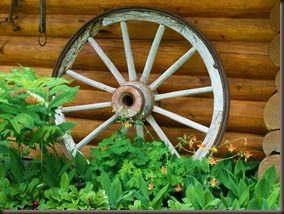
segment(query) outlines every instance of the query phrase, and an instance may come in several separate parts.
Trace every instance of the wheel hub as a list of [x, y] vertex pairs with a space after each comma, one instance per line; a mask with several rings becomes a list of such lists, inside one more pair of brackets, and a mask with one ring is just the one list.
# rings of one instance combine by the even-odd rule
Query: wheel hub
[[131, 118], [135, 117], [141, 119], [142, 119], [148, 116], [152, 112], [154, 101], [154, 97], [153, 93], [148, 86], [138, 81], [132, 81], [126, 83], [115, 90], [112, 97], [112, 107], [116, 114], [117, 114], [121, 117]]

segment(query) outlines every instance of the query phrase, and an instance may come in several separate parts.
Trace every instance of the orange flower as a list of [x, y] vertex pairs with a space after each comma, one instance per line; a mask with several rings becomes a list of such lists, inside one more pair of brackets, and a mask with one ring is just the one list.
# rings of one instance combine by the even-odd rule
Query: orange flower
[[153, 190], [154, 188], [154, 187], [153, 183], [149, 183], [148, 188], [148, 190]]
[[237, 148], [235, 147], [231, 144], [228, 146], [227, 147], [229, 152], [232, 152]]
[[218, 182], [219, 181], [214, 178], [212, 178], [212, 180], [208, 183], [214, 188], [215, 187]]
[[182, 189], [180, 185], [178, 185], [175, 187], [175, 191], [178, 192], [182, 191]]
[[197, 141], [197, 139], [196, 135], [192, 135], [191, 138], [191, 139], [193, 142]]
[[216, 164], [217, 162], [218, 161], [212, 158], [208, 158], [210, 159], [208, 161], [209, 165], [211, 165], [211, 166]]
[[252, 156], [253, 156], [253, 154], [246, 151], [244, 152], [245, 162]]
[[206, 148], [206, 144], [199, 144], [201, 145], [196, 145], [202, 150], [204, 150]]
[[161, 171], [163, 174], [167, 174], [167, 170], [166, 167], [163, 166], [161, 169]]

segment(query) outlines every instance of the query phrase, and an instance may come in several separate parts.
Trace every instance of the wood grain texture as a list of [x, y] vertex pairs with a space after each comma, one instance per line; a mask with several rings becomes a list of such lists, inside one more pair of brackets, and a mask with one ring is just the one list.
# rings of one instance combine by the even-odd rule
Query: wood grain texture
[[275, 130], [280, 129], [280, 124], [281, 122], [280, 117], [281, 119], [280, 102], [280, 92], [277, 92], [269, 99], [265, 106], [264, 111], [264, 121], [266, 126], [268, 130]]
[[[278, 0], [271, 0], [267, 1], [259, 0], [245, 0], [241, 1], [237, 0], [233, 0], [229, 1], [225, 0], [214, 1], [200, 0], [199, 1], [193, 0], [163, 1], [141, 0], [136, 0], [135, 3], [130, 0], [121, 0], [123, 1], [111, 0], [106, 1], [104, 0], [84, 0], [84, 2], [75, 0], [55, 0], [51, 1], [48, 1], [46, 6], [47, 10], [47, 14], [75, 14], [96, 15], [108, 10], [120, 7], [133, 6], [135, 5], [165, 9], [181, 16], [187, 16], [190, 14], [191, 16], [212, 17], [269, 17], [270, 11]], [[21, 13], [39, 13], [38, 0], [26, 0], [22, 2], [21, 7], [17, 8], [16, 12]], [[11, 0], [0, 0], [0, 13], [8, 13]]]
[[270, 43], [269, 46], [269, 55], [274, 64], [278, 67], [280, 67], [280, 34], [279, 34], [277, 35], [276, 35]]
[[[213, 42], [214, 45], [223, 63], [226, 74], [230, 77], [253, 79], [275, 79], [276, 74], [279, 70], [270, 59], [268, 52], [269, 43], [261, 42]], [[0, 36], [0, 44], [4, 44], [0, 48], [0, 60], [2, 65], [15, 65], [20, 64], [27, 67], [31, 66], [44, 67], [53, 67], [68, 39], [58, 38], [49, 38], [46, 46], [42, 47], [38, 45], [37, 37], [14, 37]], [[175, 42], [165, 41], [160, 47], [153, 67], [154, 73], [159, 73], [163, 72], [167, 69], [182, 55], [191, 47], [187, 42]], [[108, 56], [121, 72], [126, 72], [127, 68], [125, 60], [124, 48], [121, 40], [102, 40], [98, 39], [97, 41]], [[106, 70], [106, 67], [90, 45], [86, 45], [78, 57], [73, 67], [75, 68], [84, 69]], [[137, 72], [142, 71], [152, 42], [145, 40], [136, 40], [131, 43]], [[207, 71], [199, 55], [196, 54], [178, 70], [178, 75], [207, 75]]]
[[277, 131], [272, 131], [266, 134], [263, 140], [263, 149], [264, 153], [268, 156], [269, 155], [273, 152], [279, 152], [280, 154], [281, 146], [281, 134], [280, 130], [275, 130]]
[[[230, 18], [216, 17], [212, 18], [208, 17], [182, 17], [186, 20], [191, 23], [203, 32], [206, 37], [211, 41], [248, 41], [267, 42], [272, 40], [275, 34], [271, 29], [269, 19], [261, 18]], [[46, 20], [48, 37], [70, 38], [84, 23], [95, 16], [89, 15], [85, 15], [47, 14]], [[33, 37], [38, 35], [38, 26], [39, 14], [19, 14], [15, 20], [15, 23], [20, 26], [20, 30], [16, 32], [12, 31], [9, 23], [7, 19], [7, 14], [0, 14], [0, 18], [1, 28], [0, 35], [19, 36], [29, 36]], [[157, 25], [145, 22], [130, 22], [128, 25], [129, 33], [132, 39], [148, 39], [152, 40], [157, 30]], [[111, 39], [121, 38], [121, 31], [119, 26], [111, 26], [107, 27], [103, 27], [97, 36], [98, 38]], [[182, 38], [172, 31], [168, 30], [163, 37], [163, 40], [181, 40]], [[1, 17], [3, 17], [3, 21], [1, 21]], [[141, 30], [143, 29], [147, 29], [147, 31]]]
[[280, 31], [280, 2], [276, 2], [275, 6], [272, 9], [270, 13], [270, 20], [271, 28], [277, 35]]

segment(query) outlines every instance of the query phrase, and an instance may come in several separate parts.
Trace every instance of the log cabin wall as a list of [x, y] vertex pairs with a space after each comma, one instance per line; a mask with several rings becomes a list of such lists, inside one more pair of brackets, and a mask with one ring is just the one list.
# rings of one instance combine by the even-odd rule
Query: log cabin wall
[[[60, 53], [71, 36], [89, 19], [107, 10], [127, 6], [147, 6], [166, 10], [181, 16], [196, 26], [212, 43], [219, 55], [226, 71], [229, 83], [231, 96], [229, 120], [223, 140], [230, 139], [239, 150], [253, 152], [253, 159], [262, 160], [265, 156], [262, 146], [263, 140], [268, 131], [264, 121], [264, 109], [267, 102], [276, 91], [275, 78], [279, 68], [274, 64], [269, 55], [269, 47], [270, 43], [277, 33], [271, 29], [269, 15], [275, 4], [279, 4], [279, 0], [221, 0], [217, 1], [201, 0], [184, 0], [174, 1], [166, 0], [162, 1], [142, 0], [131, 1], [127, 0], [83, 0], [79, 1], [59, 0], [53, 0], [47, 1], [47, 44], [42, 47], [38, 44], [39, 14], [39, 0], [17, 0], [18, 4], [13, 17], [16, 24], [21, 28], [14, 33], [8, 19], [10, 0], [0, 0], [0, 72], [9, 72], [19, 64], [32, 68], [41, 76], [50, 76]], [[116, 32], [101, 31], [98, 37], [107, 38], [107, 46], [116, 46]], [[143, 42], [151, 42], [153, 38], [140, 38], [134, 32], [132, 36], [141, 41], [136, 47], [143, 50]], [[169, 47], [174, 47], [176, 38], [168, 37]], [[206, 106], [196, 106], [197, 110], [206, 111]], [[78, 100], [88, 99], [88, 95], [81, 95]], [[220, 157], [225, 154], [226, 148], [219, 152]], [[247, 147], [244, 146], [244, 138], [247, 138]], [[170, 54], [173, 49], [166, 50]], [[85, 69], [89, 69], [87, 64]], [[163, 60], [172, 60], [167, 58]]]

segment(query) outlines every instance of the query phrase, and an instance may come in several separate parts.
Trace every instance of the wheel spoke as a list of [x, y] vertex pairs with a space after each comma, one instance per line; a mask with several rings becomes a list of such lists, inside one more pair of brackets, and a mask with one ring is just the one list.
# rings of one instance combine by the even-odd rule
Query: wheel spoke
[[194, 47], [193, 47], [188, 51], [181, 57], [169, 68], [156, 80], [150, 85], [151, 90], [156, 90], [159, 86], [161, 84], [166, 80], [180, 67], [193, 55], [196, 51]]
[[88, 40], [91, 45], [97, 53], [108, 68], [114, 76], [120, 85], [123, 85], [121, 84], [125, 83], [125, 79], [123, 77], [120, 73], [115, 66], [108, 57], [98, 44], [93, 37], [89, 37]]
[[207, 86], [209, 87], [202, 87], [193, 89], [183, 90], [167, 93], [154, 95], [155, 102], [156, 101], [158, 101], [166, 99], [181, 97], [196, 95], [201, 94], [212, 92], [213, 90], [212, 86]]
[[137, 77], [135, 69], [134, 63], [131, 46], [129, 37], [128, 30], [126, 22], [120, 22], [121, 28], [123, 40], [125, 52], [127, 63], [129, 76], [129, 80], [132, 81], [137, 80]]
[[74, 112], [89, 110], [93, 110], [98, 109], [111, 107], [111, 102], [101, 102], [103, 103], [90, 104], [74, 106], [67, 107], [63, 107], [62, 110], [63, 113]]
[[94, 130], [82, 140], [76, 145], [76, 148], [79, 150], [84, 146], [94, 139], [95, 137], [103, 131], [115, 121], [118, 117], [118, 115], [114, 114], [112, 117], [107, 120]]
[[171, 153], [176, 155], [177, 157], [181, 157], [180, 156], [179, 154], [171, 143], [170, 141], [163, 131], [157, 123], [155, 119], [154, 119], [152, 115], [151, 115], [146, 118], [146, 119], [149, 124], [150, 124], [157, 134], [162, 141], [164, 141], [165, 144], [168, 145], [169, 149]]
[[[67, 151], [65, 151], [66, 153], [66, 155], [68, 155], [67, 152], [68, 151], [71, 152], [75, 157], [76, 151], [77, 153], [76, 145], [71, 135], [67, 131], [62, 137], [65, 145], [64, 145]], [[61, 108], [57, 108], [56, 110], [55, 119], [55, 124], [57, 124], [57, 125], [65, 122], [66, 120]]]
[[204, 133], [207, 133], [209, 129], [209, 128], [193, 121], [181, 116], [174, 113], [161, 108], [157, 106], [154, 106], [153, 111], [154, 112], [158, 113], [167, 117], [178, 122], [187, 126], [196, 129], [194, 130], [198, 130]]
[[165, 27], [164, 25], [160, 25], [158, 29], [154, 39], [150, 50], [149, 53], [144, 69], [141, 77], [140, 80], [141, 81], [145, 83], [147, 83], [149, 78], [149, 75], [153, 65], [157, 52], [160, 42], [164, 33]]
[[139, 124], [136, 124], [135, 126], [137, 135], [143, 138], [144, 138], [144, 134], [143, 125]]
[[89, 85], [98, 89], [112, 93], [115, 91], [115, 88], [112, 87], [96, 81], [81, 75], [71, 70], [67, 70], [66, 73], [67, 74], [72, 77], [80, 81]]

